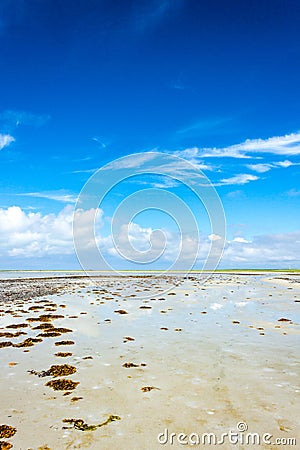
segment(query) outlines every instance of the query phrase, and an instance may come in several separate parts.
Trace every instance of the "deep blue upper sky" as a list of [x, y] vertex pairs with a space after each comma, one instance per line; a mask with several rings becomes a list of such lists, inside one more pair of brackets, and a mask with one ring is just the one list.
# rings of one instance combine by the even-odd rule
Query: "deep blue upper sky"
[[[284, 134], [299, 129], [300, 32], [300, 5], [297, 0], [281, 1], [205, 1], [177, 0], [117, 1], [19, 0], [1, 2], [1, 105], [3, 109], [27, 111], [40, 115], [50, 115], [46, 142], [43, 142], [43, 153], [82, 155], [83, 149], [87, 152], [95, 150], [88, 138], [99, 135], [112, 144], [114, 154], [155, 147], [222, 146], [240, 142], [247, 138], [267, 137]], [[201, 120], [210, 123], [206, 128], [180, 132]], [[35, 133], [34, 139], [39, 140], [45, 133]]]
[[[265, 139], [297, 133], [300, 128], [300, 4], [298, 0], [207, 1], [179, 0], [150, 0], [122, 1], [88, 0], [3, 0], [0, 4], [0, 134], [12, 136], [15, 140], [0, 152], [2, 209], [14, 205], [24, 208], [34, 208], [42, 213], [58, 212], [62, 204], [53, 200], [18, 195], [25, 193], [61, 191], [76, 195], [91, 173], [85, 172], [123, 155], [154, 149], [173, 152], [190, 148], [223, 148], [242, 143], [247, 139]], [[254, 224], [248, 234], [259, 234], [260, 225], [263, 232], [290, 232], [297, 229], [299, 205], [299, 152], [292, 156], [263, 155], [261, 160], [252, 159], [248, 161], [232, 158], [199, 159], [216, 167], [206, 174], [215, 182], [243, 173], [256, 175], [259, 179], [244, 183], [226, 183], [218, 189], [232, 225], [242, 222]], [[289, 168], [261, 171], [246, 169], [245, 164], [273, 164], [288, 159], [292, 164]], [[237, 210], [231, 200], [234, 196], [241, 216], [237, 218]], [[278, 222], [282, 215], [289, 218], [284, 224]], [[253, 214], [262, 210], [258, 220], [253, 220]]]

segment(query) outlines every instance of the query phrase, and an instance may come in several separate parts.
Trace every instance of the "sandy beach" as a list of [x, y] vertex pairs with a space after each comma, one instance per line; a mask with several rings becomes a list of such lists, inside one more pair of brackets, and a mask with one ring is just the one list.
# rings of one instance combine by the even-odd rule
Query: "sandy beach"
[[[192, 274], [184, 280], [178, 275], [153, 275], [87, 278], [78, 276], [0, 280], [0, 341], [1, 377], [0, 448], [31, 449], [148, 449], [193, 447], [210, 448], [209, 442], [201, 443], [202, 433], [214, 433], [217, 439], [230, 431], [239, 431], [239, 443], [226, 441], [220, 448], [280, 448], [277, 439], [287, 440], [284, 448], [298, 448], [289, 438], [299, 441], [300, 347], [300, 276], [291, 274], [215, 274], [204, 283], [202, 275]], [[248, 433], [271, 434], [270, 442], [248, 445], [241, 439]]]

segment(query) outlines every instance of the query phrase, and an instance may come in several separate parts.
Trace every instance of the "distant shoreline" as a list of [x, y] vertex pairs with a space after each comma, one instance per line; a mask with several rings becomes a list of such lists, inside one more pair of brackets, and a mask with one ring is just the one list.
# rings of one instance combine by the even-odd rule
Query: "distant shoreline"
[[275, 272], [300, 273], [300, 268], [291, 269], [269, 268], [259, 269], [261, 268], [234, 268], [230, 269], [203, 270], [199, 269], [185, 270], [173, 270], [169, 271], [161, 269], [155, 269], [143, 270], [139, 269], [133, 270], [129, 269], [125, 270], [107, 271], [109, 270], [88, 270], [88, 271], [77, 269], [13, 269], [0, 269], [0, 273], [13, 272], [20, 273], [70, 273], [74, 274], [79, 273], [79, 274], [98, 273], [102, 274], [114, 272], [121, 273], [185, 273], [231, 273], [254, 272], [266, 272], [270, 273]]

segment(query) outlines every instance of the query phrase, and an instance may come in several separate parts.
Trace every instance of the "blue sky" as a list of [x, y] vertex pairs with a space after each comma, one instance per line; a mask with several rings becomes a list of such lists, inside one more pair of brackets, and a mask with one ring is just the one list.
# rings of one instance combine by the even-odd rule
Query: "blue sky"
[[[299, 182], [300, 166], [300, 3], [295, 0], [225, 1], [159, 0], [121, 1], [85, 0], [3, 0], [0, 5], [0, 150], [0, 233], [0, 268], [65, 268], [78, 267], [72, 247], [71, 225], [74, 203], [84, 184], [96, 169], [122, 156], [155, 150], [183, 157], [197, 165], [213, 183], [223, 203], [227, 224], [227, 241], [221, 265], [225, 267], [300, 267], [300, 186]], [[109, 235], [110, 218], [119, 201], [142, 186], [159, 186], [177, 195], [197, 211], [197, 205], [182, 185], [153, 176], [117, 187], [116, 194], [101, 206], [101, 242], [110, 258], [114, 258]], [[132, 232], [142, 249], [153, 229], [161, 227], [175, 233], [169, 219], [154, 211], [136, 218]], [[209, 235], [208, 222], [199, 212], [199, 228], [205, 237]]]

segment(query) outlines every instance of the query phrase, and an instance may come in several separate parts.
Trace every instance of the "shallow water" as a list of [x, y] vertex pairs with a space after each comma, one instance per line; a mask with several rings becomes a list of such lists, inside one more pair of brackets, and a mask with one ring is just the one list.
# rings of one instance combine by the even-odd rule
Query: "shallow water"
[[[187, 448], [178, 443], [177, 435], [210, 432], [218, 435], [235, 429], [240, 421], [247, 424], [249, 432], [272, 433], [272, 443], [277, 438], [297, 438], [300, 443], [299, 426], [299, 392], [300, 285], [296, 277], [288, 276], [290, 281], [278, 279], [279, 275], [266, 278], [261, 276], [215, 275], [203, 285], [200, 276], [194, 275], [167, 293], [165, 287], [174, 282], [172, 277], [105, 278], [97, 280], [97, 286], [91, 279], [76, 281], [68, 293], [1, 305], [0, 333], [22, 331], [28, 334], [10, 338], [1, 337], [0, 342], [10, 341], [16, 344], [31, 336], [36, 336], [44, 330], [32, 330], [42, 322], [26, 320], [45, 314], [57, 314], [65, 317], [50, 321], [55, 328], [63, 327], [73, 330], [58, 337], [42, 337], [43, 341], [31, 347], [12, 347], [0, 348], [1, 366], [1, 404], [0, 423], [15, 426], [17, 433], [9, 440], [17, 449], [70, 449], [83, 448], [96, 449], [130, 449]], [[48, 370], [52, 364], [69, 364], [77, 368], [77, 372], [65, 378], [81, 383], [65, 397], [63, 391], [55, 391], [44, 385], [54, 377], [39, 377], [28, 372]], [[89, 426], [104, 423], [110, 415], [119, 416], [120, 420], [113, 421], [93, 431], [81, 431], [74, 428], [64, 429], [63, 419], [83, 419]], [[156, 437], [166, 429], [171, 433], [177, 433], [173, 444], [160, 445]], [[222, 448], [280, 448], [276, 445], [248, 446], [226, 442]], [[55, 346], [55, 342], [72, 339], [74, 345]], [[58, 352], [72, 352], [72, 356], [62, 358], [54, 355]], [[29, 324], [23, 328], [5, 328], [11, 324]], [[123, 367], [126, 362], [137, 367]], [[149, 298], [138, 298], [146, 293]]]

